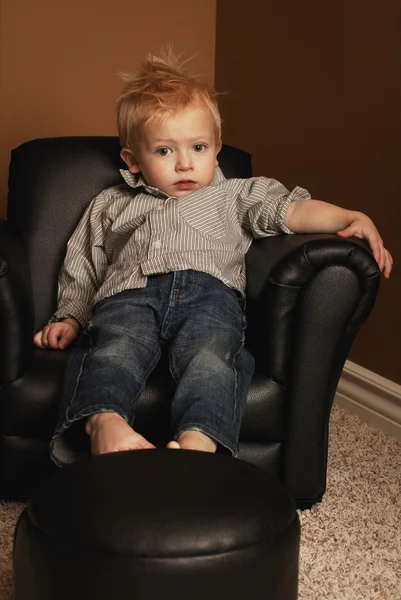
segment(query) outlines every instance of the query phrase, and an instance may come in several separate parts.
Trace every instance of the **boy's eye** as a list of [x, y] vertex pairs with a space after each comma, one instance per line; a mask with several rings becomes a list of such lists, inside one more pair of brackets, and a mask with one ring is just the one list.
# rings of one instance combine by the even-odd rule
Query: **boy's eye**
[[197, 152], [201, 152], [205, 150], [206, 148], [207, 147], [203, 144], [197, 144], [193, 147], [196, 153]]
[[160, 148], [156, 151], [159, 155], [164, 156], [168, 155], [171, 151], [169, 148], [165, 147], [161, 148]]

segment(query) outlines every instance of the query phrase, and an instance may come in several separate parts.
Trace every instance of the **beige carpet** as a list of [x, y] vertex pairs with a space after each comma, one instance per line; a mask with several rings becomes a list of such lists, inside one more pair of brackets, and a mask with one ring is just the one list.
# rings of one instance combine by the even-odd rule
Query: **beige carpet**
[[[360, 422], [357, 418], [341, 409], [334, 408], [331, 423], [328, 478], [328, 488], [323, 502], [311, 510], [300, 513], [302, 532], [300, 567], [299, 600], [401, 600], [401, 444]], [[15, 523], [23, 507], [20, 503], [0, 504], [0, 600], [14, 600], [12, 584], [12, 539]]]

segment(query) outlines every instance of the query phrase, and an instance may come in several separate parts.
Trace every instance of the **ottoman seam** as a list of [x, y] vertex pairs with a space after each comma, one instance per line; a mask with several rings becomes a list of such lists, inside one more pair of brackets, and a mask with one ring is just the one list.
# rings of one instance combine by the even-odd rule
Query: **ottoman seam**
[[161, 559], [173, 560], [180, 559], [193, 558], [222, 555], [249, 549], [255, 547], [272, 537], [272, 538], [282, 534], [284, 530], [288, 529], [298, 519], [296, 512], [289, 521], [281, 528], [272, 533], [271, 536], [265, 536], [257, 542], [251, 544], [238, 546], [238, 547], [220, 552], [213, 552], [201, 554], [190, 554], [169, 556], [165, 555], [154, 555], [150, 556], [137, 554], [133, 552], [125, 552], [111, 551], [107, 549], [94, 546], [78, 544], [72, 541], [62, 540], [54, 536], [50, 535], [29, 520], [30, 525], [44, 536], [61, 544], [68, 544], [76, 549], [89, 550], [110, 555], [123, 556], [131, 556], [140, 559], [148, 559], [146, 560]]

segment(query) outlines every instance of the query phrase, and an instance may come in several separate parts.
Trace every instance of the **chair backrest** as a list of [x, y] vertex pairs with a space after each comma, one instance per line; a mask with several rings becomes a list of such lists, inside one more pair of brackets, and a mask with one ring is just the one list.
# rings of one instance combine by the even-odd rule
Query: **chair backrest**
[[[119, 157], [120, 145], [117, 137], [62, 137], [31, 140], [12, 151], [10, 169], [7, 217], [25, 249], [30, 268], [35, 306], [35, 329], [42, 327], [57, 307], [57, 278], [64, 257], [67, 242], [89, 202], [102, 190], [123, 182], [118, 169], [126, 167]], [[250, 154], [224, 144], [218, 158], [219, 163], [226, 177], [247, 178], [252, 175]]]

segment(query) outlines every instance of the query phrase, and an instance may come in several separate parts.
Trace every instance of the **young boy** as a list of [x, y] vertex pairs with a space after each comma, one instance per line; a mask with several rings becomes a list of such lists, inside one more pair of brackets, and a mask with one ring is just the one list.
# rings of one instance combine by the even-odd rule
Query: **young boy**
[[242, 306], [246, 285], [244, 258], [253, 238], [292, 232], [333, 232], [342, 237], [357, 236], [367, 240], [385, 277], [389, 277], [393, 261], [372, 221], [366, 215], [311, 199], [307, 191], [298, 187], [290, 193], [280, 182], [262, 177], [245, 180], [226, 180], [218, 166], [217, 155], [221, 147], [221, 122], [214, 91], [185, 72], [171, 56], [165, 60], [152, 56], [145, 59], [139, 72], [127, 81], [118, 103], [118, 123], [122, 157], [129, 169], [120, 171], [125, 183], [102, 192], [90, 204], [69, 242], [59, 281], [58, 309], [47, 325], [33, 337], [40, 348], [64, 349], [78, 338], [72, 349], [66, 371], [62, 404], [52, 445], [52, 457], [59, 466], [78, 457], [68, 443], [70, 427], [80, 424], [88, 435], [92, 454], [155, 447], [134, 430], [135, 403], [148, 376], [160, 358], [162, 345], [168, 346], [171, 373], [176, 384], [170, 415], [176, 438], [167, 447], [215, 452], [218, 448], [237, 455], [241, 419], [253, 370], [253, 359], [244, 347], [245, 318]]

